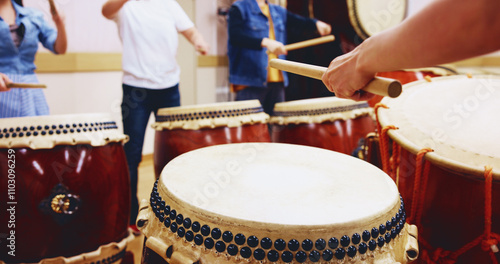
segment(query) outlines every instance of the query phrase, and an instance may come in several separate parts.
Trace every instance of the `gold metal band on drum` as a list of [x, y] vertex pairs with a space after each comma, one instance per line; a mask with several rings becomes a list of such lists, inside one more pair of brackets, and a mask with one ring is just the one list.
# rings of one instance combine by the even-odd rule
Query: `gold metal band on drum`
[[[83, 253], [79, 255], [70, 257], [58, 257], [43, 259], [39, 262], [35, 264], [80, 264], [101, 263], [120, 263], [125, 254], [128, 245], [135, 237], [132, 232], [128, 231], [128, 235], [123, 239], [119, 242], [112, 242], [106, 245], [100, 246], [97, 250], [90, 252]], [[0, 264], [7, 264], [1, 260], [0, 260]], [[24, 263], [27, 264], [34, 264], [36, 263]]]

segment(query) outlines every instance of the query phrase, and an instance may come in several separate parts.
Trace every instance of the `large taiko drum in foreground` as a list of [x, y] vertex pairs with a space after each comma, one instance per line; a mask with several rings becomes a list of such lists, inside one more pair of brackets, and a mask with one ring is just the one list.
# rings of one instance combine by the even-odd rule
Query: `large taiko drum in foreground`
[[114, 121], [106, 114], [82, 114], [11, 118], [0, 119], [0, 203], [1, 217], [0, 234], [5, 234], [1, 238], [0, 263], [38, 262], [43, 263], [108, 263], [119, 261], [125, 254], [127, 243], [134, 237], [128, 233], [128, 223], [130, 204], [129, 176], [122, 143], [128, 138], [118, 130]]
[[272, 131], [271, 138], [273, 142], [296, 144], [323, 148], [336, 151], [347, 154], [351, 154], [356, 149], [359, 140], [363, 138], [370, 132], [374, 132], [376, 123], [372, 117], [373, 109], [365, 102], [357, 102], [350, 100], [333, 97], [308, 99], [285, 102], [275, 104], [274, 113], [269, 122]]
[[394, 183], [384, 172], [370, 164], [348, 155], [313, 147], [276, 143], [240, 143], [206, 147], [183, 154], [166, 165], [159, 179], [154, 186], [149, 201], [142, 200], [137, 226], [146, 236], [143, 257], [143, 263], [287, 263], [396, 263], [408, 263], [418, 256], [418, 245], [415, 237], [416, 227], [405, 223], [405, 207]]
[[500, 240], [500, 171], [500, 119], [496, 116], [500, 111], [500, 78], [492, 76], [477, 76], [470, 78], [461, 75], [457, 76], [431, 78], [431, 82], [420, 81], [405, 85], [401, 96], [394, 99], [384, 98], [381, 102], [389, 108], [378, 108], [378, 118], [382, 129], [381, 140], [382, 159], [385, 171], [393, 176], [405, 201], [409, 222], [418, 225], [422, 260], [426, 263], [453, 263], [498, 263], [500, 256], [498, 252], [498, 244]]
[[267, 123], [269, 119], [269, 115], [264, 112], [259, 100], [248, 100], [246, 101], [240, 101], [165, 108], [159, 110], [153, 127], [156, 130], [154, 148], [154, 164], [156, 177], [158, 178], [163, 168], [170, 160], [183, 153], [202, 147], [220, 144], [247, 142], [270, 142], [270, 138]]

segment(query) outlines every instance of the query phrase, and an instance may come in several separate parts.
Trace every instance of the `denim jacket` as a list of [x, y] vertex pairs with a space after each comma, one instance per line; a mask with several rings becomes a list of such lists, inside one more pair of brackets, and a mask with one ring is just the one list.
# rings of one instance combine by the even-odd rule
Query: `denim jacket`
[[15, 46], [10, 34], [9, 26], [4, 20], [0, 18], [0, 72], [4, 73], [23, 74], [33, 74], [36, 67], [34, 63], [35, 55], [38, 49], [38, 42], [42, 43], [44, 47], [54, 52], [54, 44], [57, 37], [57, 30], [49, 25], [44, 19], [43, 15], [40, 11], [30, 8], [19, 6], [13, 0], [12, 2], [16, 12], [16, 23], [25, 32], [19, 47]]
[[[268, 57], [265, 48], [255, 49], [250, 49], [233, 45], [229, 40], [228, 45], [229, 69], [230, 74], [229, 79], [230, 83], [240, 85], [259, 87], [267, 87], [267, 75]], [[242, 33], [250, 37], [262, 39], [269, 36], [269, 23], [268, 19], [263, 13], [255, 0], [238, 0], [232, 6], [239, 9], [241, 13], [243, 21], [242, 25], [240, 29]], [[287, 10], [277, 5], [269, 4], [270, 13], [274, 27], [276, 40], [282, 43], [286, 44], [286, 30]], [[288, 86], [288, 75], [283, 71], [284, 85]], [[283, 54], [278, 58], [285, 59]], [[229, 17], [229, 23], [233, 22]], [[229, 34], [229, 38], [233, 37]]]

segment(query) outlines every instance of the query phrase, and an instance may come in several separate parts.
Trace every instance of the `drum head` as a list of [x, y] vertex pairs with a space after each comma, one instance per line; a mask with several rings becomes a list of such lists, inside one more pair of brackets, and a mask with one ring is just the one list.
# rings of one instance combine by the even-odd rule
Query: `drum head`
[[484, 178], [484, 165], [492, 166], [496, 180], [500, 180], [500, 143], [497, 138], [500, 133], [500, 122], [496, 115], [500, 110], [500, 77], [494, 76], [476, 76], [472, 78], [465, 76], [433, 77], [431, 82], [423, 81], [414, 82], [404, 86], [402, 95], [397, 98], [385, 98], [381, 101], [390, 108], [386, 109], [379, 108], [379, 121], [382, 126], [393, 125], [399, 128], [389, 132], [390, 136], [401, 145], [415, 154], [423, 148], [432, 148], [434, 152], [426, 154], [426, 158], [439, 165], [465, 175], [475, 175], [479, 178]]
[[370, 0], [347, 0], [350, 21], [358, 36], [365, 39], [382, 31], [390, 28], [400, 23], [406, 17], [407, 5], [407, 1], [381, 0], [376, 1]]
[[368, 163], [344, 154], [312, 147], [275, 143], [239, 143], [214, 146], [191, 151], [176, 158], [169, 163], [162, 172], [159, 185], [164, 186], [166, 193], [187, 204], [194, 205], [197, 209], [213, 215], [218, 215], [222, 218], [234, 219], [234, 222], [254, 222], [267, 223], [270, 229], [272, 224], [297, 226], [332, 225], [341, 226], [365, 221], [385, 216], [383, 222], [391, 218], [391, 211], [399, 207], [399, 195], [394, 182], [382, 171]]

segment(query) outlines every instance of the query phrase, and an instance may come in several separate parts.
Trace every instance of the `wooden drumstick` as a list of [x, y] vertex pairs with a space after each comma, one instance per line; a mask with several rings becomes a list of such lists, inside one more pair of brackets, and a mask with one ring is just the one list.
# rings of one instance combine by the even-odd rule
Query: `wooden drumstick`
[[[325, 67], [318, 66], [295, 62], [278, 59], [272, 59], [269, 65], [274, 68], [285, 71], [308, 77], [316, 79], [321, 80], [324, 73], [326, 72], [327, 68]], [[384, 96], [388, 96], [393, 98], [397, 97], [401, 94], [402, 90], [402, 86], [400, 82], [396, 80], [388, 78], [378, 77], [374, 77], [374, 79], [367, 84], [362, 90], [378, 95]]]
[[57, 13], [57, 10], [55, 6], [55, 4], [53, 0], [49, 0], [51, 14], [54, 15], [58, 14]]
[[317, 38], [304, 41], [298, 42], [291, 44], [285, 45], [285, 47], [287, 51], [294, 50], [311, 46], [316, 45], [322, 44], [324, 43], [331, 42], [335, 40], [335, 37], [332, 35], [329, 35], [325, 36]]
[[45, 88], [48, 87], [44, 84], [26, 83], [8, 83], [7, 86], [9, 88]]

